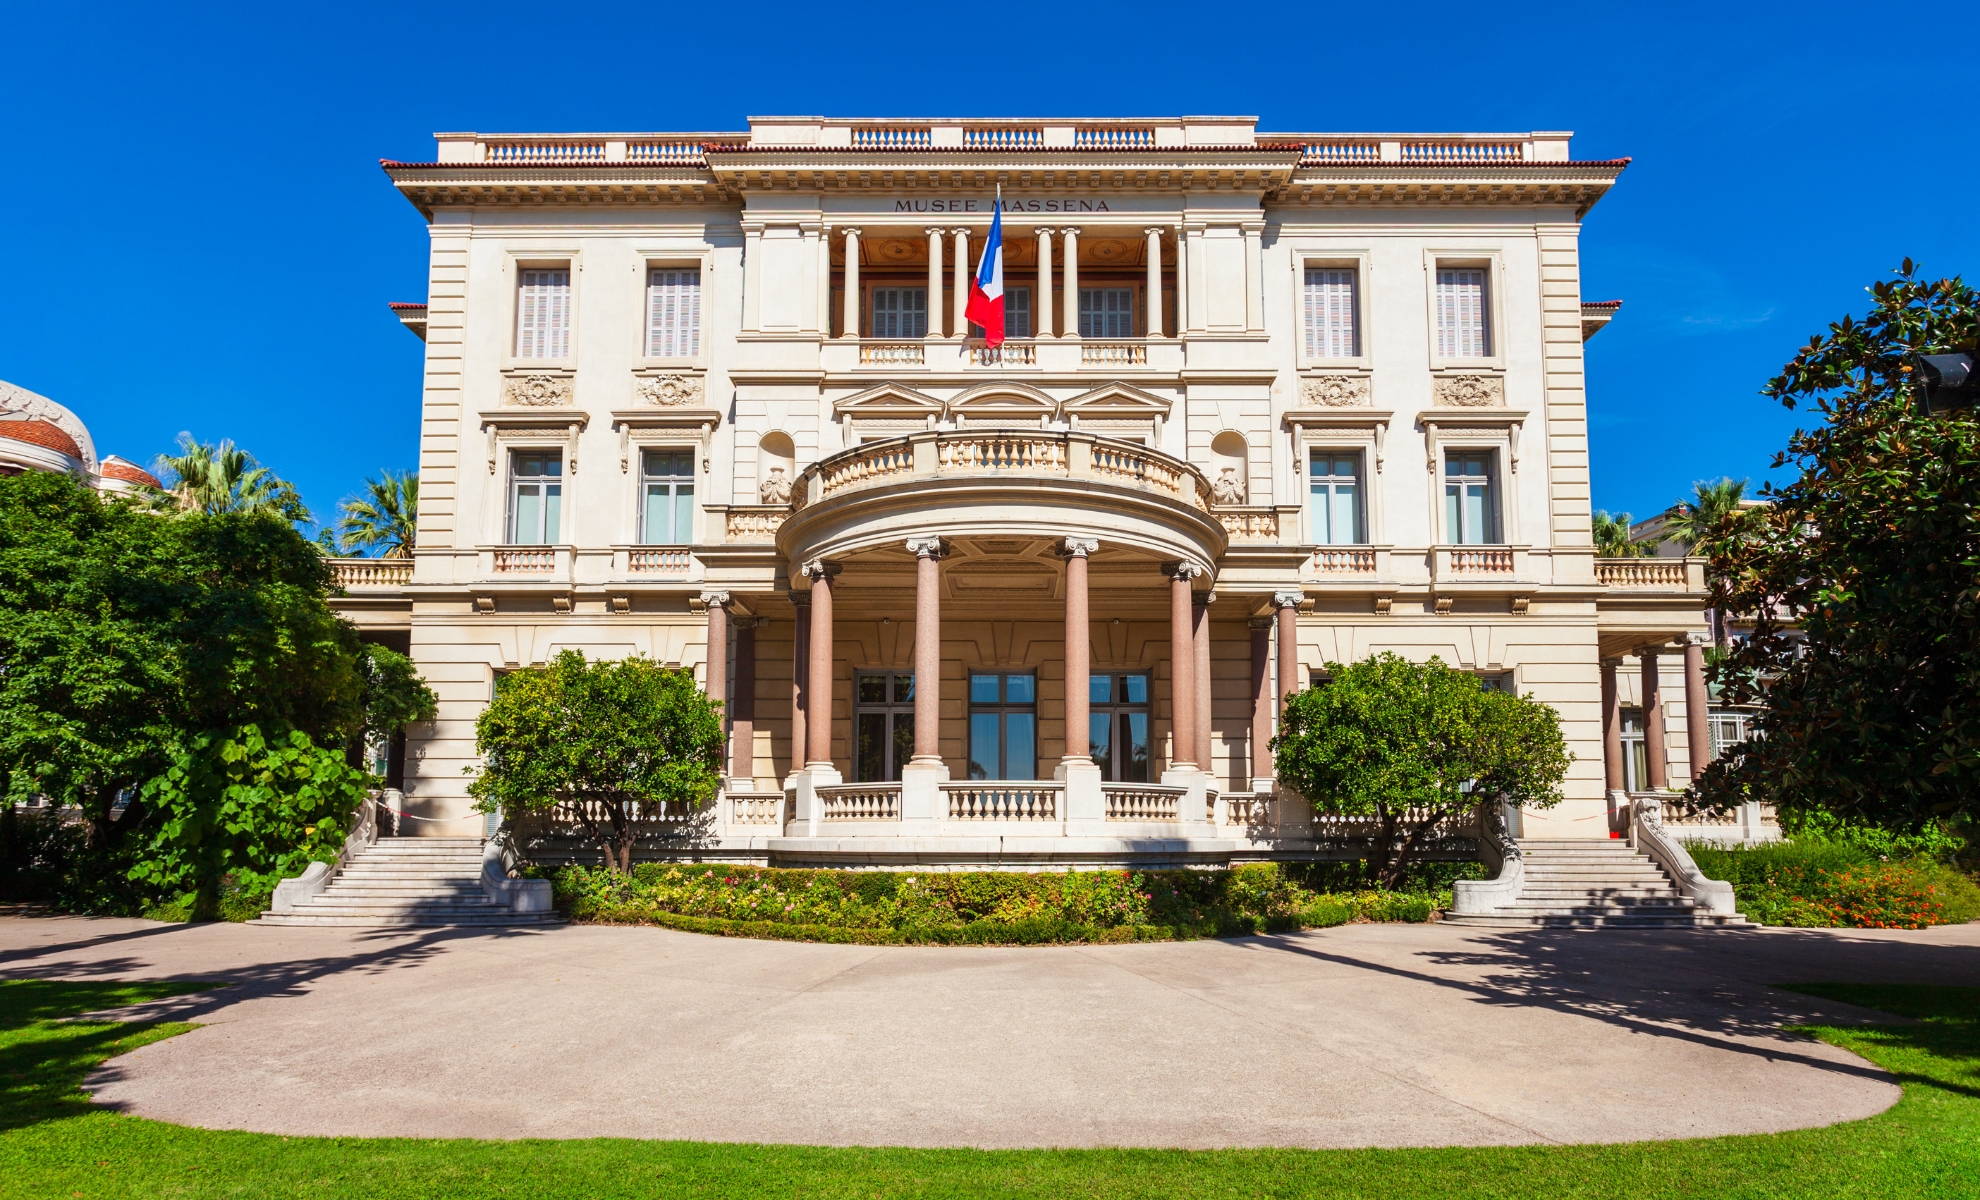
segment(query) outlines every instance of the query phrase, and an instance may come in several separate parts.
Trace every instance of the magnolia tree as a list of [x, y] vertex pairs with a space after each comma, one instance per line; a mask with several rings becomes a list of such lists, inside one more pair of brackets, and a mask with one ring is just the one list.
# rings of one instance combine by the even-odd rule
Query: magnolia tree
[[579, 650], [564, 650], [546, 667], [513, 672], [501, 678], [495, 699], [477, 720], [477, 750], [485, 759], [468, 788], [481, 812], [541, 813], [566, 803], [604, 852], [607, 864], [619, 872], [630, 872], [639, 806], [647, 804], [696, 805], [713, 797], [720, 782], [724, 745], [720, 706], [705, 697], [689, 671], [667, 669], [641, 656], [591, 664]]
[[1420, 665], [1388, 652], [1351, 665], [1327, 664], [1328, 682], [1287, 699], [1279, 735], [1271, 742], [1277, 775], [1326, 815], [1375, 818], [1381, 829], [1369, 852], [1368, 874], [1380, 887], [1397, 887], [1441, 823], [1490, 801], [1543, 810], [1561, 801], [1560, 785], [1570, 761], [1554, 710], [1532, 699], [1487, 689], [1476, 676], [1447, 666], [1435, 657]]
[[1702, 533], [1711, 558], [1712, 606], [1750, 617], [1754, 628], [1714, 669], [1728, 703], [1761, 705], [1750, 739], [1708, 768], [1697, 785], [1701, 800], [1714, 807], [1761, 799], [1777, 806], [1785, 822], [1819, 816], [1902, 831], [1973, 815], [1980, 788], [1980, 465], [1980, 419], [1972, 408], [1925, 415], [1914, 394], [1915, 355], [1974, 349], [1980, 330], [1980, 295], [1957, 279], [1920, 281], [1907, 259], [1895, 279], [1870, 288], [1875, 305], [1860, 320], [1847, 315], [1810, 341], [1763, 391], [1791, 409], [1810, 407], [1819, 421], [1794, 433], [1773, 466], [1798, 472], [1786, 486], [1761, 491], [1768, 504], [1757, 516], [1729, 516]]

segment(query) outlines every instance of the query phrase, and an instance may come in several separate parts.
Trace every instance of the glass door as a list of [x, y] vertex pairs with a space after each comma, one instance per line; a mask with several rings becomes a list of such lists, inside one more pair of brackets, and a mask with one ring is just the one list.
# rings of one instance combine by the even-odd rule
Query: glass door
[[855, 677], [853, 782], [900, 781], [904, 765], [912, 757], [914, 742], [914, 677], [912, 672], [861, 672]]
[[970, 714], [969, 779], [974, 780], [1036, 780], [1036, 677], [1029, 673], [972, 673], [970, 677]]
[[1145, 674], [1095, 674], [1089, 678], [1091, 754], [1107, 782], [1150, 782], [1150, 728], [1149, 677]]

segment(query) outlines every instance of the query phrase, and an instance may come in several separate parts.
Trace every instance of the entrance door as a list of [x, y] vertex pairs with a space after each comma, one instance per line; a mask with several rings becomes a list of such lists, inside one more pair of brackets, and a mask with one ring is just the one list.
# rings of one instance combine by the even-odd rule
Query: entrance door
[[1150, 782], [1150, 726], [1149, 677], [1146, 673], [1094, 674], [1089, 678], [1091, 753], [1106, 782]]

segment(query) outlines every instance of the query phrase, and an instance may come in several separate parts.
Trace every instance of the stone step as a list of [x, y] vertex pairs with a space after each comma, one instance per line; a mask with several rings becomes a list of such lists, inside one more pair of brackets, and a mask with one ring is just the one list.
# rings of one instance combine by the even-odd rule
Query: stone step
[[1512, 916], [1496, 913], [1446, 917], [1442, 923], [1463, 927], [1496, 928], [1754, 928], [1741, 916], [1699, 913], [1668, 917], [1634, 914], [1615, 916]]
[[366, 910], [473, 911], [501, 910], [506, 908], [488, 899], [485, 895], [477, 897], [412, 897], [398, 898], [351, 896], [334, 896], [327, 893], [298, 903], [296, 909], [317, 909], [343, 911], [362, 909]]
[[1519, 894], [1519, 901], [1541, 901], [1584, 900], [1620, 903], [1641, 903], [1671, 901], [1685, 899], [1676, 889], [1640, 890], [1606, 889], [1550, 889], [1526, 887]]
[[333, 915], [301, 912], [286, 914], [264, 913], [251, 924], [270, 926], [304, 926], [358, 928], [423, 927], [553, 927], [563, 924], [562, 918], [553, 913], [510, 914], [503, 910], [496, 914], [431, 918], [419, 914], [375, 916]]
[[373, 885], [352, 885], [340, 882], [330, 886], [320, 895], [344, 898], [449, 897], [470, 897], [486, 895], [478, 883], [456, 886], [425, 886], [415, 885], [395, 886]]

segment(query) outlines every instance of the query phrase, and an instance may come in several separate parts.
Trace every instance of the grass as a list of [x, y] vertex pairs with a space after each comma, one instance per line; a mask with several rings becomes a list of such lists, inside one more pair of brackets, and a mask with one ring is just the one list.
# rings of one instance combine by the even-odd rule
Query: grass
[[1980, 1192], [1980, 988], [1799, 984], [1796, 990], [1918, 1019], [1918, 1024], [1817, 1028], [1805, 1031], [1879, 1063], [1902, 1081], [1904, 1096], [1891, 1110], [1864, 1121], [1782, 1134], [1623, 1145], [1339, 1151], [947, 1151], [756, 1146], [619, 1140], [521, 1141], [307, 1138], [197, 1130], [93, 1109], [77, 1089], [90, 1066], [192, 1027], [66, 1020], [83, 1012], [177, 994], [200, 985], [0, 982], [0, 1196], [11, 1197], [496, 1197], [554, 1198], [787, 1196], [808, 1198], [977, 1197], [1453, 1197], [1726, 1198], [1971, 1197]]

